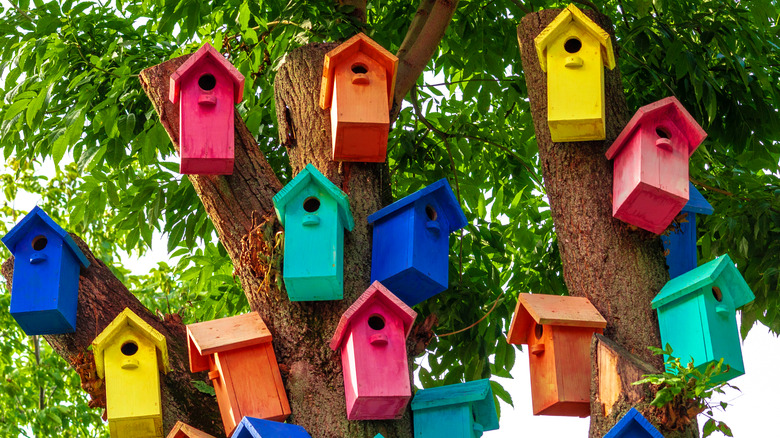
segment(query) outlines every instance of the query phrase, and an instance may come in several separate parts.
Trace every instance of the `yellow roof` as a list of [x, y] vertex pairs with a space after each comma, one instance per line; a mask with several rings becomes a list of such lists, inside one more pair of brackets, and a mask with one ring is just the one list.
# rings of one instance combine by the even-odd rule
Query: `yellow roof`
[[100, 378], [104, 378], [104, 364], [103, 353], [106, 348], [111, 345], [114, 339], [122, 330], [128, 326], [142, 334], [156, 346], [157, 350], [158, 365], [161, 371], [167, 373], [170, 369], [166, 339], [163, 335], [143, 320], [127, 307], [93, 340], [92, 345], [96, 368], [97, 373]]
[[611, 38], [609, 34], [600, 27], [572, 3], [566, 8], [534, 39], [540, 65], [543, 71], [547, 72], [546, 59], [546, 52], [547, 46], [557, 39], [562, 33], [566, 31], [571, 23], [576, 22], [586, 31], [599, 41], [602, 47], [602, 59], [605, 66], [611, 70], [615, 67], [615, 61]]

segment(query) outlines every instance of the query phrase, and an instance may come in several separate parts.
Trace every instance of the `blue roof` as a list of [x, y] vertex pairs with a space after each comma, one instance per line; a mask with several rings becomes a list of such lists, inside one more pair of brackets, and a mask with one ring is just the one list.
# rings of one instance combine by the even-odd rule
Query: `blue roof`
[[434, 198], [438, 205], [440, 210], [438, 213], [443, 214], [446, 218], [450, 228], [447, 233], [449, 233], [467, 226], [467, 220], [449, 184], [446, 179], [442, 179], [430, 185], [397, 201], [382, 209], [368, 216], [368, 222], [371, 223], [382, 219], [412, 204], [419, 199], [430, 196]]
[[682, 210], [683, 211], [709, 215], [713, 213], [714, 209], [703, 196], [694, 186], [693, 184], [689, 182], [689, 201], [685, 205]]
[[475, 416], [475, 421], [481, 424], [485, 431], [499, 429], [499, 424], [494, 399], [489, 379], [484, 379], [469, 382], [418, 390], [411, 404], [412, 411], [417, 411], [445, 406], [468, 403], [472, 404], [472, 408]]
[[662, 434], [646, 419], [633, 406], [623, 417], [603, 438], [664, 438]]
[[9, 250], [14, 253], [17, 243], [26, 236], [30, 227], [35, 224], [36, 220], [40, 220], [52, 230], [56, 234], [62, 238], [68, 248], [84, 267], [88, 267], [90, 264], [86, 257], [69, 234], [62, 228], [41, 209], [36, 205], [17, 225], [2, 238], [2, 241]]
[[312, 438], [304, 428], [298, 425], [254, 418], [245, 416], [238, 425], [233, 433], [232, 438]]
[[306, 187], [310, 184], [316, 184], [335, 200], [338, 206], [339, 216], [346, 229], [350, 231], [354, 228], [354, 220], [351, 212], [347, 195], [327, 178], [313, 165], [309, 163], [284, 188], [273, 197], [273, 201], [277, 215], [283, 226], [286, 206], [291, 201]]

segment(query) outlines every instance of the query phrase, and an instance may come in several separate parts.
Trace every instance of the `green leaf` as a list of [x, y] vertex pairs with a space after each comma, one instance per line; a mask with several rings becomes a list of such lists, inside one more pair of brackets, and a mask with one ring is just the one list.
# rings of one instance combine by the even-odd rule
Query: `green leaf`
[[51, 153], [55, 164], [59, 164], [65, 153], [68, 147], [73, 145], [80, 136], [82, 131], [85, 120], [85, 116], [82, 114], [76, 118], [76, 120], [67, 127], [64, 133], [57, 138], [53, 143]]
[[22, 100], [18, 100], [16, 101], [8, 107], [2, 120], [10, 120], [20, 113], [26, 108], [30, 101], [30, 99], [24, 99]]
[[30, 128], [34, 130], [39, 127], [34, 126], [37, 117], [42, 107], [47, 96], [48, 89], [41, 89], [37, 96], [31, 100], [26, 112], [26, 120], [27, 124]]
[[200, 380], [192, 380], [191, 382], [194, 387], [200, 392], [213, 396], [215, 396], [215, 391], [213, 387]]

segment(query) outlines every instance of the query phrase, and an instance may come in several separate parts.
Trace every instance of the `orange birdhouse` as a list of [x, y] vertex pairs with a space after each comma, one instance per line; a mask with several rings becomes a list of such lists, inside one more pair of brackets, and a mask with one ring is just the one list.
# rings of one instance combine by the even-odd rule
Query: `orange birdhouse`
[[243, 417], [248, 416], [277, 421], [284, 421], [290, 413], [288, 401], [271, 342], [272, 336], [262, 319], [256, 312], [247, 314], [187, 325], [189, 359], [191, 372], [208, 371], [214, 387], [222, 418], [226, 435], [230, 436]]
[[211, 435], [201, 431], [178, 420], [174, 427], [167, 436], [167, 438], [216, 438]]
[[361, 32], [325, 55], [319, 105], [324, 109], [331, 109], [333, 161], [385, 162], [389, 129], [389, 113], [392, 105], [396, 71], [398, 59], [385, 49]]
[[585, 417], [589, 416], [591, 375], [590, 354], [591, 337], [595, 333], [601, 333], [606, 324], [605, 320], [587, 298], [538, 294], [520, 294], [507, 340], [511, 344], [527, 344], [529, 353], [533, 415], [579, 416]]

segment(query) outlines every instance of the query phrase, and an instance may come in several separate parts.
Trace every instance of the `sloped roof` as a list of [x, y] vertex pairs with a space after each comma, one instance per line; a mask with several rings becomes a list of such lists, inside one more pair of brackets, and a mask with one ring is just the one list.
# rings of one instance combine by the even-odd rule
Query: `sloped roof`
[[349, 200], [347, 195], [327, 178], [313, 165], [310, 163], [284, 187], [273, 198], [276, 213], [282, 225], [284, 226], [285, 214], [286, 205], [291, 201], [309, 184], [316, 184], [335, 200], [338, 206], [339, 216], [346, 229], [350, 231], [354, 228], [354, 221], [349, 204]]
[[[603, 438], [664, 438], [662, 434], [638, 411], [632, 407], [613, 427]], [[639, 427], [641, 431], [645, 431], [641, 435], [637, 435], [635, 425]]]
[[578, 24], [586, 31], [594, 37], [601, 44], [601, 55], [604, 64], [609, 70], [614, 69], [616, 64], [610, 35], [595, 23], [573, 4], [569, 4], [535, 39], [535, 44], [540, 65], [543, 71], [547, 72], [546, 57], [547, 46], [556, 40], [560, 35], [566, 31], [571, 24]]
[[476, 422], [483, 426], [484, 430], [494, 430], [499, 428], [498, 419], [493, 395], [489, 379], [483, 379], [474, 381], [424, 389], [417, 391], [411, 403], [412, 410], [416, 411], [445, 406], [468, 403], [472, 405]]
[[606, 321], [589, 300], [584, 297], [578, 297], [542, 294], [519, 293], [514, 317], [510, 326], [507, 342], [514, 344], [527, 344], [528, 327], [534, 323], [543, 325], [566, 326], [588, 328], [606, 328]]
[[245, 416], [240, 422], [233, 433], [232, 438], [276, 438], [280, 437], [291, 438], [311, 438], [307, 431], [302, 427], [298, 425], [254, 418]]
[[242, 101], [244, 84], [245, 78], [238, 70], [208, 43], [206, 43], [185, 61], [170, 77], [169, 100], [174, 104], [178, 103], [180, 92], [181, 81], [192, 67], [209, 58], [215, 60], [219, 66], [221, 66], [231, 79], [233, 83], [234, 97], [234, 104]]
[[36, 220], [40, 220], [50, 228], [55, 233], [62, 238], [68, 248], [84, 267], [89, 267], [90, 263], [86, 257], [69, 234], [52, 219], [39, 207], [35, 206], [26, 216], [3, 237], [2, 241], [9, 250], [14, 253], [17, 243], [26, 236], [30, 228], [35, 224]]
[[361, 32], [354, 36], [325, 55], [321, 85], [320, 96], [320, 107], [325, 110], [331, 106], [335, 70], [336, 66], [359, 51], [370, 57], [381, 65], [386, 70], [388, 101], [390, 106], [392, 106], [398, 59], [398, 58]]
[[121, 332], [124, 328], [129, 327], [143, 335], [155, 345], [157, 350], [157, 357], [159, 370], [166, 373], [170, 370], [166, 338], [159, 332], [129, 309], [125, 308], [92, 342], [93, 353], [96, 365], [96, 370], [99, 377], [104, 378], [104, 367], [103, 352]]
[[174, 427], [167, 436], [167, 438], [216, 438], [211, 435], [201, 431], [178, 420]]
[[272, 335], [259, 314], [254, 311], [246, 314], [187, 325], [188, 349], [191, 372], [197, 372], [209, 369], [208, 356], [219, 352], [241, 348], [273, 341]]
[[466, 226], [467, 222], [466, 218], [449, 184], [446, 179], [441, 179], [430, 185], [399, 200], [368, 216], [368, 222], [372, 223], [382, 219], [411, 204], [424, 197], [433, 197], [436, 201], [440, 209], [437, 213], [445, 216], [450, 229], [446, 233], [450, 233]]
[[349, 327], [352, 318], [359, 314], [362, 308], [369, 305], [377, 300], [382, 301], [397, 317], [401, 318], [404, 328], [404, 334], [407, 338], [417, 314], [413, 310], [386, 288], [378, 281], [374, 281], [369, 287], [344, 313], [341, 318], [330, 343], [331, 349], [336, 350], [341, 347], [341, 342]]
[[682, 211], [708, 215], [711, 215], [714, 211], [713, 207], [708, 202], [695, 187], [692, 183], [689, 182], [689, 200], [682, 209]]

